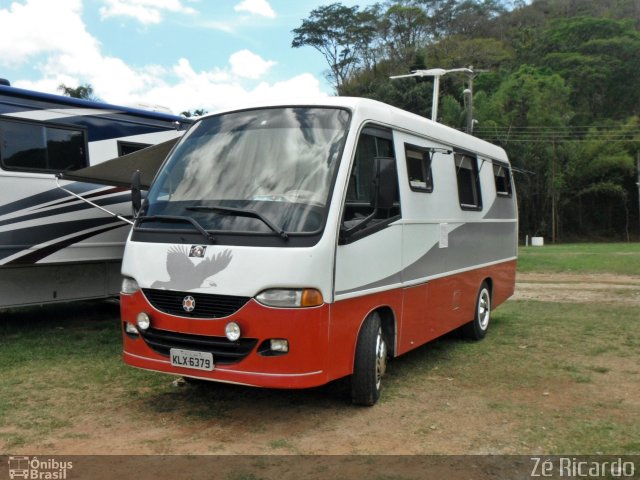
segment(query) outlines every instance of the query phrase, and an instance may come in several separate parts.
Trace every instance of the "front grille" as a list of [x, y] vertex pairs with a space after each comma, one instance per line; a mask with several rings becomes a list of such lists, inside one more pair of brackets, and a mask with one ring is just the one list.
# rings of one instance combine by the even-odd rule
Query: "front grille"
[[217, 364], [232, 364], [238, 362], [247, 356], [254, 348], [259, 340], [251, 338], [242, 338], [235, 342], [231, 342], [225, 337], [220, 337], [186, 334], [167, 331], [151, 328], [141, 333], [142, 338], [151, 349], [164, 356], [169, 356], [170, 349], [173, 348], [212, 353], [214, 360]]
[[[152, 306], [161, 312], [182, 317], [197, 318], [216, 318], [225, 317], [233, 314], [248, 302], [251, 297], [182, 292], [166, 290], [147, 289], [143, 289], [143, 293]], [[191, 296], [195, 301], [195, 307], [191, 312], [187, 312], [183, 307], [183, 302], [186, 296]]]

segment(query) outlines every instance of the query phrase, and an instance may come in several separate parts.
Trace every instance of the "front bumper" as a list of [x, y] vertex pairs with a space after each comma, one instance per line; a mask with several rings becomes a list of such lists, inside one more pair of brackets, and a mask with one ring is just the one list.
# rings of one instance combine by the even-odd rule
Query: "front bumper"
[[[322, 385], [329, 380], [327, 372], [329, 310], [328, 304], [312, 308], [273, 308], [264, 306], [252, 299], [234, 313], [225, 317], [206, 319], [183, 317], [162, 312], [152, 306], [141, 290], [131, 295], [121, 295], [121, 309], [124, 362], [130, 365], [145, 369], [196, 378], [270, 388], [304, 388]], [[215, 367], [211, 372], [171, 365], [167, 348], [177, 348], [213, 352]], [[139, 312], [145, 312], [151, 319], [150, 334], [145, 336], [128, 334], [125, 329], [126, 322], [135, 324]], [[288, 339], [290, 351], [285, 354], [264, 350], [270, 339]], [[238, 342], [229, 342], [225, 336], [225, 326], [233, 320], [241, 327], [242, 335]]]

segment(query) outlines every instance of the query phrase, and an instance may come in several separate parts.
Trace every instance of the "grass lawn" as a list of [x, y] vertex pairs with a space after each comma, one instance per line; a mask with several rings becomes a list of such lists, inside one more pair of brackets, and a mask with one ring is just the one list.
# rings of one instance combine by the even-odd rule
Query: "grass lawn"
[[[285, 415], [289, 425], [312, 425], [286, 437], [277, 427], [264, 445], [275, 453], [308, 453], [318, 433], [325, 432], [336, 418], [346, 423], [362, 417], [364, 423], [353, 428], [375, 429], [376, 421], [368, 418], [378, 410], [392, 419], [408, 442], [424, 446], [423, 453], [450, 453], [437, 436], [466, 439], [470, 445], [452, 442], [464, 451], [512, 454], [640, 454], [640, 319], [637, 306], [519, 301], [509, 301], [494, 312], [490, 334], [481, 342], [465, 342], [451, 334], [390, 362], [381, 402], [372, 409], [356, 409], [343, 399], [325, 399], [336, 393], [331, 388], [314, 392], [283, 392], [216, 385], [215, 395], [196, 387], [172, 388], [170, 376], [136, 369], [123, 365], [117, 304], [105, 302], [52, 306], [0, 313], [0, 453], [47, 451], [61, 441], [94, 442], [107, 435], [115, 435], [122, 424], [129, 425], [132, 432], [166, 428], [166, 432], [139, 445], [146, 447], [155, 441], [158, 453], [173, 453], [176, 443], [171, 443], [181, 429], [194, 436], [200, 424], [216, 430], [202, 442], [253, 442], [269, 433], [270, 416]], [[640, 274], [640, 246], [627, 244], [550, 246], [522, 249], [519, 266], [523, 271]], [[264, 417], [259, 425], [237, 421], [245, 416]], [[361, 441], [376, 446], [375, 432]], [[398, 432], [380, 432], [379, 440]]]
[[546, 245], [542, 247], [519, 247], [518, 271], [525, 273], [533, 272], [596, 273], [606, 273], [628, 275], [640, 275], [640, 243], [615, 243], [595, 244], [590, 243], [586, 244], [576, 244]]

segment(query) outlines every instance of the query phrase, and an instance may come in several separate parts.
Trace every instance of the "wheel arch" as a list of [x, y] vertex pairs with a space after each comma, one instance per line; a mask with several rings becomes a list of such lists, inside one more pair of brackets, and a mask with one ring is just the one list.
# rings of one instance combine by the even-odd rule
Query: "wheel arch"
[[398, 337], [397, 322], [397, 316], [392, 307], [388, 305], [380, 305], [373, 308], [366, 313], [362, 319], [356, 336], [354, 340], [354, 358], [355, 356], [355, 346], [360, 335], [360, 333], [365, 322], [373, 313], [377, 313], [380, 317], [384, 336], [386, 341], [389, 354], [392, 357], [397, 356], [397, 341]]
[[[491, 277], [485, 277], [481, 283], [481, 285], [486, 283], [488, 287], [489, 291], [490, 300], [493, 300], [494, 283], [493, 278]], [[491, 307], [493, 310], [493, 301], [491, 303]]]

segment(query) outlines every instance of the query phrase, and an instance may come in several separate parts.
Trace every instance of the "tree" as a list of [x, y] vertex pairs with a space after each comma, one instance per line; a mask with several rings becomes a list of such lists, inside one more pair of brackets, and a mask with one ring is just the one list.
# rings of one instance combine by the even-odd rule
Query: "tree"
[[565, 170], [567, 178], [572, 180], [567, 186], [563, 205], [567, 224], [571, 224], [571, 232], [577, 236], [615, 237], [617, 232], [624, 230], [627, 240], [629, 235], [630, 193], [628, 186], [634, 180], [635, 168], [634, 141], [626, 141], [629, 132], [637, 131], [637, 117], [622, 125], [610, 123], [597, 128], [593, 126], [580, 141], [573, 144], [573, 153]]
[[349, 78], [364, 58], [376, 31], [374, 22], [375, 18], [369, 10], [360, 13], [358, 6], [347, 7], [339, 3], [335, 3], [312, 10], [310, 17], [302, 21], [302, 25], [291, 32], [295, 34], [292, 44], [293, 49], [311, 45], [323, 55], [329, 66], [328, 80], [332, 83], [339, 94], [341, 87]]
[[[637, 0], [411, 0], [386, 0], [369, 9], [369, 19], [357, 25], [374, 25], [375, 36], [361, 37], [366, 44], [354, 58], [353, 68], [338, 89], [337, 93], [374, 98], [426, 117], [431, 108], [432, 79], [417, 82], [413, 79], [390, 81], [388, 77], [413, 70], [439, 67], [447, 69], [469, 65], [490, 71], [475, 77], [473, 92], [474, 117], [478, 121], [473, 134], [504, 147], [514, 165], [519, 199], [521, 234], [548, 236], [549, 240], [587, 238], [628, 238], [637, 229], [628, 227], [640, 220], [637, 179], [633, 172], [640, 156], [640, 91], [635, 80], [640, 77], [640, 12]], [[456, 128], [464, 128], [463, 76], [447, 75], [441, 81], [440, 121]]]
[[61, 83], [58, 87], [58, 91], [60, 91], [66, 96], [74, 98], [97, 101], [101, 100], [94, 93], [93, 87], [90, 84], [86, 83], [74, 88]]
[[549, 67], [564, 77], [573, 90], [572, 103], [577, 106], [579, 116], [578, 121], [582, 124], [587, 124], [596, 119], [610, 117], [624, 119], [629, 113], [640, 114], [640, 91], [637, 87], [637, 83], [628, 80], [640, 77], [640, 34], [636, 31], [631, 22], [601, 18], [580, 17], [553, 21], [540, 40], [534, 50], [539, 63]]
[[569, 100], [570, 92], [562, 77], [547, 70], [524, 64], [515, 72], [505, 78], [489, 102], [484, 99], [476, 104], [476, 116], [479, 120], [481, 128], [475, 131], [485, 138], [506, 148], [515, 166], [535, 173], [521, 184], [519, 190], [522, 194], [519, 201], [521, 229], [527, 233], [547, 236], [555, 242], [559, 236], [560, 214], [559, 207], [566, 183], [564, 168], [571, 149], [555, 135], [567, 126], [572, 116]]
[[205, 109], [196, 109], [192, 111], [190, 110], [189, 110], [181, 112], [181, 115], [187, 118], [198, 117], [202, 116], [207, 114], [209, 112]]
[[425, 44], [429, 34], [429, 19], [425, 12], [420, 8], [416, 6], [407, 6], [400, 4], [396, 4], [389, 7], [380, 21], [379, 28], [381, 38], [388, 58], [392, 59], [400, 64], [407, 64], [413, 61], [416, 55], [418, 48]]
[[471, 65], [477, 68], [484, 69], [488, 69], [497, 68], [509, 61], [513, 58], [513, 53], [505, 43], [497, 39], [484, 37], [478, 38], [468, 38], [456, 36], [444, 39], [436, 44], [427, 48], [429, 64], [444, 68], [457, 68], [462, 66]]

